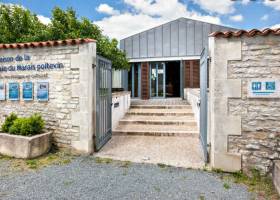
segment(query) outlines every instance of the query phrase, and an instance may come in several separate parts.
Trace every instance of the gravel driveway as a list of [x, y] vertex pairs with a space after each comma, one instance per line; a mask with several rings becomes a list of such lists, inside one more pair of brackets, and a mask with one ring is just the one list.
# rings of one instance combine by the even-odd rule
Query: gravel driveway
[[6, 175], [0, 175], [0, 199], [20, 199], [24, 200], [33, 199], [40, 199], [44, 200], [49, 199], [57, 200], [66, 199], [86, 199], [111, 200], [125, 199], [129, 200], [158, 199], [162, 199], [166, 200], [171, 199], [176, 199], [181, 200], [185, 199], [196, 200], [211, 199], [215, 200], [220, 199], [234, 199], [238, 200], [247, 199], [252, 199], [252, 194], [247, 191], [246, 187], [232, 183], [226, 183], [215, 174], [197, 170], [168, 167], [148, 164], [138, 164], [122, 163], [115, 161], [108, 163], [100, 163], [96, 162], [94, 157], [79, 157], [74, 159], [70, 164], [64, 165], [54, 165], [43, 168], [37, 171], [28, 171]]

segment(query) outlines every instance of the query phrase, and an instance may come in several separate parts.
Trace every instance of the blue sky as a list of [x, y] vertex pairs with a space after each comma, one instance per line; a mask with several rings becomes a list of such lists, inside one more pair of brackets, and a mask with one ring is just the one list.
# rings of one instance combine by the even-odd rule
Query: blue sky
[[26, 8], [37, 14], [44, 23], [48, 23], [53, 7], [58, 6], [64, 9], [71, 7], [75, 9], [79, 17], [87, 17], [102, 28], [106, 35], [120, 39], [125, 37], [152, 27], [180, 17], [185, 17], [192, 18], [212, 23], [221, 24], [237, 28], [246, 29], [271, 27], [275, 28], [280, 26], [280, 0], [270, 1], [272, 0], [257, 0], [253, 1], [247, 0], [237, 0], [233, 1], [229, 0], [45, 0], [0, 0], [3, 3], [9, 3], [21, 5]]

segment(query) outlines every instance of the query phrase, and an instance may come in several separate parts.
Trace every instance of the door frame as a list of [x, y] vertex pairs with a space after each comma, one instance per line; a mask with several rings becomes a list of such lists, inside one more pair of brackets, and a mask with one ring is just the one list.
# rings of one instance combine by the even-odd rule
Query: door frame
[[[152, 62], [154, 63], [149, 63], [149, 90], [150, 98], [153, 99], [162, 99], [166, 98], [166, 63], [164, 62]], [[163, 63], [163, 96], [158, 96], [158, 67], [160, 63]], [[157, 76], [156, 81], [156, 96], [153, 97], [152, 94], [151, 82], [152, 64], [155, 64], [156, 66], [156, 72]]]
[[[132, 63], [131, 66], [131, 82], [132, 80], [131, 87], [131, 97], [136, 99], [141, 98], [141, 76], [142, 78], [141, 73], [141, 63]], [[138, 71], [138, 95], [136, 98], [135, 95], [134, 91], [135, 87], [135, 79], [134, 75], [135, 65]]]

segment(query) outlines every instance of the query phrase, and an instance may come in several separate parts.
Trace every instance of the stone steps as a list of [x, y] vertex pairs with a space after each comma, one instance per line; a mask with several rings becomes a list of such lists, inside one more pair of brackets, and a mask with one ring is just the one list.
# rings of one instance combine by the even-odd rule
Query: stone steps
[[[136, 115], [131, 115], [130, 117], [126, 117], [119, 121], [119, 124], [122, 125], [132, 124], [136, 124], [141, 125], [139, 124], [146, 125], [144, 124], [153, 125], [181, 125], [196, 126], [197, 124], [195, 120], [191, 117], [182, 116], [186, 118], [184, 119], [180, 118], [180, 116], [153, 116], [153, 118], [150, 118], [146, 116]], [[165, 118], [165, 117], [170, 117], [166, 119]], [[171, 117], [173, 118], [170, 118]]]
[[189, 137], [198, 137], [198, 131], [196, 126], [180, 125], [152, 125], [145, 125], [129, 124], [127, 125], [120, 125], [113, 130], [113, 134], [118, 135], [136, 135], [157, 136], [170, 136]]
[[191, 106], [185, 103], [183, 104], [178, 103], [178, 105], [174, 104], [166, 104], [165, 104], [164, 100], [162, 104], [148, 104], [148, 102], [144, 102], [141, 104], [132, 104], [131, 107], [124, 118], [119, 121], [119, 125], [113, 130], [113, 135], [124, 135], [157, 136], [166, 136], [187, 137], [198, 138], [199, 134], [197, 126]]
[[190, 110], [191, 109], [191, 105], [134, 105], [132, 104], [130, 108], [135, 109], [186, 109]]
[[191, 109], [139, 109], [131, 108], [127, 113], [127, 115], [135, 115], [152, 116], [193, 116], [193, 113]]

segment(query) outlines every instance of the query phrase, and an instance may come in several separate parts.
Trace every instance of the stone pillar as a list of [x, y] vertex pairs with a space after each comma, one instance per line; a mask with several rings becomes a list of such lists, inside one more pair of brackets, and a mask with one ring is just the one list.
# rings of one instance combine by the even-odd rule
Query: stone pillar
[[[79, 98], [79, 110], [72, 113], [72, 125], [75, 125], [79, 127], [80, 134], [77, 140], [72, 142], [72, 146], [75, 150], [86, 153], [92, 153], [94, 150], [94, 143], [93, 139], [94, 129], [94, 112], [93, 108], [94, 102], [94, 93], [93, 95], [94, 79], [95, 79], [93, 71], [93, 67], [96, 63], [96, 43], [92, 43], [91, 45], [83, 46], [83, 48], [80, 47], [79, 54], [71, 55], [71, 70], [78, 69], [80, 73], [79, 83], [72, 84], [72, 97], [76, 97]], [[92, 48], [86, 48], [90, 46]]]
[[211, 56], [209, 91], [210, 89], [209, 107], [210, 105], [209, 113], [210, 123], [209, 132], [211, 140], [210, 158], [211, 166], [214, 168], [219, 168], [226, 171], [236, 171], [241, 169], [241, 155], [238, 153], [228, 153], [228, 135], [241, 135], [241, 116], [232, 115], [228, 113], [228, 98], [241, 98], [241, 79], [228, 79], [227, 73], [228, 71], [228, 61], [241, 60], [241, 43], [240, 39], [230, 39], [210, 37], [209, 44], [210, 58]]

